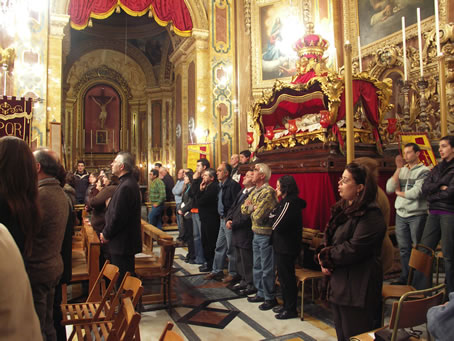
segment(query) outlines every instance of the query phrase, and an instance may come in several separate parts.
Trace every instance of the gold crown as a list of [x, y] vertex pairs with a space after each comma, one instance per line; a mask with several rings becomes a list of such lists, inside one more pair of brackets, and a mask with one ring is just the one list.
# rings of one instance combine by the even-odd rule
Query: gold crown
[[308, 32], [305, 36], [301, 38], [295, 43], [294, 48], [300, 58], [304, 56], [311, 58], [317, 57], [318, 58], [322, 57], [324, 53], [329, 47], [329, 42], [321, 37], [320, 35], [314, 34], [313, 29], [313, 24], [308, 22], [307, 27], [307, 32]]

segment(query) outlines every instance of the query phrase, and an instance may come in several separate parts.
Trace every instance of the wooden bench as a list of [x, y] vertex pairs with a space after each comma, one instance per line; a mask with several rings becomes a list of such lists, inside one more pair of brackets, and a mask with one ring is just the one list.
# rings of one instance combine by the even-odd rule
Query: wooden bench
[[[89, 291], [91, 291], [96, 281], [99, 274], [100, 241], [96, 233], [85, 219], [84, 225], [81, 229], [80, 234], [81, 238], [77, 235], [73, 238], [72, 261], [72, 274], [71, 283], [74, 283], [87, 280], [89, 284]], [[62, 303], [67, 303], [67, 287], [64, 283], [62, 286]], [[96, 290], [97, 295], [99, 296], [100, 290]], [[94, 297], [99, 301], [101, 297]]]
[[141, 222], [142, 235], [143, 251], [145, 253], [151, 253], [153, 249], [153, 241], [156, 241], [160, 239], [168, 240], [173, 241], [173, 237], [165, 232], [166, 231], [161, 230], [142, 219]]

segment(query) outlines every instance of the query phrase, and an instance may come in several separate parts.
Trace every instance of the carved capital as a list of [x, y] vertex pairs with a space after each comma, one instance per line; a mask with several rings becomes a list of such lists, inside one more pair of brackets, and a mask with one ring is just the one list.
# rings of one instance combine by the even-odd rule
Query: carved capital
[[50, 36], [63, 39], [65, 35], [64, 28], [68, 25], [70, 17], [69, 15], [59, 14], [51, 14], [50, 19]]

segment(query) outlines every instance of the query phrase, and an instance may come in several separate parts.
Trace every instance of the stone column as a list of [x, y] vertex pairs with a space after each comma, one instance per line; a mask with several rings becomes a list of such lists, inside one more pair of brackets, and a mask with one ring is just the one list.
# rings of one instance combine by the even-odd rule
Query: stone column
[[[64, 30], [69, 22], [69, 16], [67, 15], [52, 13], [50, 17], [50, 28], [48, 40], [48, 67], [47, 95], [46, 104], [47, 108], [46, 119], [46, 129], [49, 129], [49, 122], [62, 122], [62, 116], [63, 107], [62, 102], [62, 76], [63, 46]], [[44, 144], [48, 144], [48, 138], [46, 135], [46, 140]]]

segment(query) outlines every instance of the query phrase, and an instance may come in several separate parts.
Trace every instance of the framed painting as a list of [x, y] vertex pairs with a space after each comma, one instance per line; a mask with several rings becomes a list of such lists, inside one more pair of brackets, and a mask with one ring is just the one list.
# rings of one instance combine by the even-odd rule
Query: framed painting
[[101, 145], [106, 145], [108, 142], [108, 131], [106, 130], [96, 130], [96, 144]]
[[[407, 31], [407, 38], [417, 34], [417, 8], [421, 9], [422, 32], [427, 32], [433, 29], [434, 25], [434, 0], [407, 0], [403, 1], [391, 0], [348, 0], [348, 5], [344, 9], [344, 17], [349, 18], [344, 24], [346, 31], [346, 40], [356, 41], [358, 34], [361, 38], [361, 44], [364, 54], [372, 53], [374, 46], [380, 43], [397, 44], [402, 42], [402, 23], [401, 18], [405, 16]], [[447, 18], [446, 7], [446, 0], [439, 0], [440, 23], [446, 23]], [[353, 50], [357, 50], [356, 45]]]
[[310, 22], [314, 24], [314, 33], [320, 35], [329, 41], [330, 47], [325, 56], [334, 55], [334, 17], [333, 2], [326, 0], [303, 0], [299, 1], [291, 0], [257, 0], [252, 2], [252, 15], [251, 36], [252, 46], [251, 50], [252, 58], [252, 76], [254, 89], [260, 89], [272, 87], [276, 79], [289, 82], [296, 72], [296, 62], [299, 58], [293, 47], [298, 39], [302, 38], [306, 32], [305, 23]]

